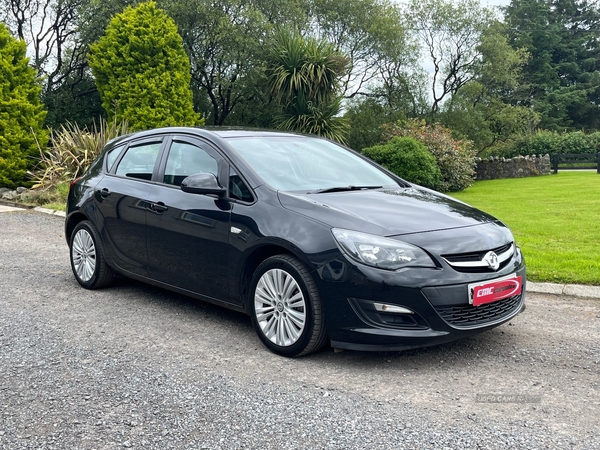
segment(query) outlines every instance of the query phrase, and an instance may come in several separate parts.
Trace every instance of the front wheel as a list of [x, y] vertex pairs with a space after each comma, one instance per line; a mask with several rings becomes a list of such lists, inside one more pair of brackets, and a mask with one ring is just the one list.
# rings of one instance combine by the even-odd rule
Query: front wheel
[[277, 255], [267, 259], [255, 270], [251, 285], [250, 296], [252, 321], [259, 338], [271, 351], [284, 356], [293, 357], [305, 355], [318, 350], [323, 347], [327, 340], [323, 309], [315, 283], [305, 266], [295, 257], [288, 255]]
[[114, 274], [110, 268], [106, 263], [99, 236], [93, 224], [89, 221], [85, 220], [77, 224], [71, 236], [70, 243], [70, 260], [72, 269], [76, 279], [81, 286], [87, 289], [98, 289], [108, 285], [114, 278]]

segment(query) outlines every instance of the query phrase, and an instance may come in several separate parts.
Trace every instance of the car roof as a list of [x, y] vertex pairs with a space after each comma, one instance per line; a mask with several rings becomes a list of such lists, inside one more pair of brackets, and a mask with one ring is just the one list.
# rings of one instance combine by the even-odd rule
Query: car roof
[[229, 138], [250, 137], [279, 137], [283, 136], [296, 137], [306, 137], [306, 135], [290, 132], [279, 131], [266, 129], [250, 128], [224, 127], [206, 127], [201, 129], [203, 129], [213, 133], [220, 137], [225, 139]]

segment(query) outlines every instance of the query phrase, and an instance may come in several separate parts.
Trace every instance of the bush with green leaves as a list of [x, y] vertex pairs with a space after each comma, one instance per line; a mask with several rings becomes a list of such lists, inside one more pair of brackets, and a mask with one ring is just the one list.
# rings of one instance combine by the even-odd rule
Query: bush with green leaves
[[538, 131], [538, 133], [522, 136], [507, 145], [498, 152], [497, 156], [511, 157], [533, 155], [548, 155], [571, 153], [575, 154], [582, 153], [596, 153], [600, 152], [600, 132], [587, 134], [581, 131], [566, 133], [561, 134], [553, 131]]
[[47, 190], [55, 188], [62, 184], [67, 184], [84, 173], [100, 153], [107, 142], [112, 139], [127, 133], [127, 122], [118, 122], [107, 123], [105, 119], [100, 119], [99, 125], [94, 124], [91, 131], [86, 128], [81, 128], [76, 124], [67, 123], [51, 133], [51, 140], [49, 148], [39, 147], [39, 163], [33, 171], [28, 172], [30, 177], [35, 183], [33, 189]]
[[423, 121], [414, 119], [386, 124], [383, 126], [384, 134], [388, 139], [395, 136], [411, 137], [424, 144], [428, 151], [434, 156], [442, 176], [442, 180], [438, 190], [445, 192], [452, 192], [464, 190], [472, 184], [475, 176], [476, 154], [471, 141], [454, 139], [449, 129], [443, 127], [439, 124], [428, 125]]
[[26, 43], [12, 37], [5, 25], [0, 22], [0, 186], [13, 187], [26, 184], [26, 171], [34, 162], [33, 156], [36, 152], [36, 137], [42, 147], [47, 143], [47, 133], [43, 128], [43, 123], [46, 113], [40, 101], [41, 86], [40, 80], [36, 78], [36, 71], [28, 65], [29, 61], [26, 55]]
[[424, 145], [413, 138], [409, 137], [394, 137], [384, 144], [367, 148], [362, 151], [363, 154], [407, 181], [426, 187], [433, 189], [439, 189], [442, 179], [441, 173], [436, 163], [435, 157], [430, 153]]
[[96, 81], [96, 85], [101, 95], [103, 107], [107, 112], [110, 120], [126, 120], [132, 129], [138, 130], [164, 126], [190, 126], [204, 124], [198, 114], [194, 112], [191, 87], [190, 61], [183, 47], [182, 39], [173, 20], [152, 2], [147, 2], [134, 7], [128, 7], [120, 14], [113, 17], [104, 34], [96, 43], [90, 46], [89, 63]]

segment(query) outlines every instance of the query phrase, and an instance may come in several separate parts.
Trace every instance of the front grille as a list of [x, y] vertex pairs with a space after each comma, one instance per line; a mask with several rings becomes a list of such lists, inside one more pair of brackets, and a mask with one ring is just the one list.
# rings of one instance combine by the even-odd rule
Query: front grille
[[490, 250], [484, 250], [458, 254], [446, 255], [442, 255], [442, 258], [457, 271], [470, 273], [477, 272], [495, 271], [488, 267], [487, 262], [482, 261], [489, 251], [495, 252], [498, 257], [500, 262], [500, 266], [497, 270], [507, 265], [514, 253], [515, 249], [514, 245], [512, 242]]
[[499, 320], [512, 314], [520, 307], [522, 295], [518, 295], [506, 299], [475, 307], [471, 305], [451, 306], [435, 306], [438, 313], [446, 322], [455, 327], [460, 328], [469, 328], [476, 326], [485, 325]]

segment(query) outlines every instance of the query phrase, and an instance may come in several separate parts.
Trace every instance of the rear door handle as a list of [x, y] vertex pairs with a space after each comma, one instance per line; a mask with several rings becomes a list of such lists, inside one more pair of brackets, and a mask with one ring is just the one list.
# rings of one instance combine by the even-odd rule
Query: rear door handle
[[111, 193], [109, 189], [105, 188], [104, 188], [100, 191], [100, 195], [105, 198], [109, 196]]

